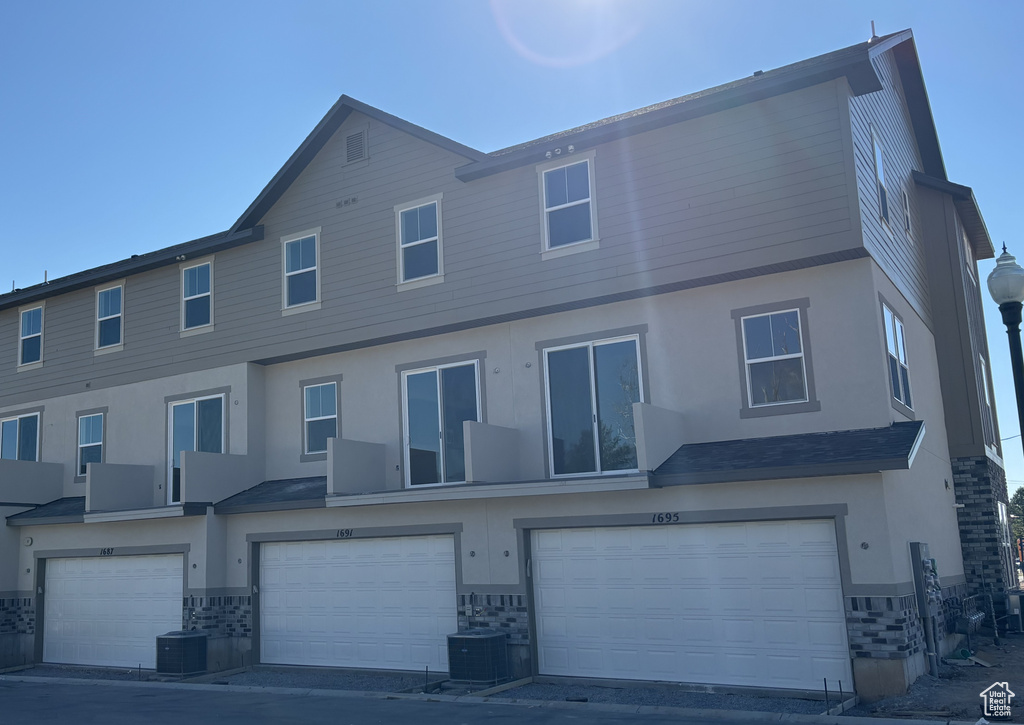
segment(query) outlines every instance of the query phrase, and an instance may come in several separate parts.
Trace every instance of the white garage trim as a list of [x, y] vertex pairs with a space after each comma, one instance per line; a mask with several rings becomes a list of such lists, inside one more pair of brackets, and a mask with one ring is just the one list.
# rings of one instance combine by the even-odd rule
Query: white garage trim
[[532, 533], [531, 550], [539, 670], [540, 674], [685, 682], [796, 689], [820, 689], [824, 677], [834, 687], [840, 679], [847, 690], [853, 687], [834, 522], [830, 520], [783, 521], [537, 530]]
[[262, 543], [260, 555], [260, 661], [264, 663], [383, 669], [448, 671], [446, 635], [458, 631], [454, 536], [444, 535]]
[[45, 575], [43, 631], [43, 662], [156, 669], [156, 636], [182, 628], [182, 617], [184, 567], [182, 554], [46, 559]]

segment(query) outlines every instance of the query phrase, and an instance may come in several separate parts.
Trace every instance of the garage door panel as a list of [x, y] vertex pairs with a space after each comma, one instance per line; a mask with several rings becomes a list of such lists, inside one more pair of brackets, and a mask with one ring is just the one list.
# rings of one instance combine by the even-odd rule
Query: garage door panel
[[[457, 630], [453, 536], [434, 536], [263, 544], [261, 562], [261, 660], [266, 663], [401, 669], [447, 670], [446, 635]], [[280, 628], [282, 614], [290, 620], [286, 631]], [[285, 636], [292, 640], [286, 649], [279, 644]], [[289, 571], [288, 576], [279, 576], [282, 569]]]
[[183, 574], [182, 554], [148, 556], [57, 559], [47, 560], [43, 661], [56, 663], [155, 668], [157, 635], [181, 628]]
[[829, 521], [787, 521], [779, 522], [581, 529], [533, 532], [532, 548], [539, 662], [541, 674], [682, 681], [795, 688], [820, 688], [822, 677], [850, 682], [851, 676], [833, 523]]

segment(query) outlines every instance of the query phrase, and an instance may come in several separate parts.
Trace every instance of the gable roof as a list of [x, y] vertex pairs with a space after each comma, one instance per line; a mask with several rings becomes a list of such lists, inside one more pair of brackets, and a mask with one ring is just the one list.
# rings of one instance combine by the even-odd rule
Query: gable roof
[[236, 232], [256, 224], [279, 199], [351, 114], [357, 112], [408, 134], [474, 161], [486, 158], [484, 153], [471, 148], [349, 97], [342, 95], [232, 227], [230, 232]]

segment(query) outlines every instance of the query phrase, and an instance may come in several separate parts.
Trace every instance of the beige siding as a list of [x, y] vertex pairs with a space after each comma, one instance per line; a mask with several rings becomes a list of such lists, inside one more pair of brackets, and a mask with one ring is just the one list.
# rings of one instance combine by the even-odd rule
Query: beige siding
[[[16, 310], [0, 312], [0, 333], [11, 343], [0, 348], [0, 382], [5, 404], [76, 392], [88, 381], [93, 389], [236, 363], [348, 347], [448, 325], [470, 326], [488, 318], [509, 318], [614, 294], [629, 295], [657, 285], [682, 285], [716, 275], [729, 275], [859, 248], [860, 242], [850, 211], [845, 136], [836, 83], [828, 83], [598, 146], [594, 162], [600, 249], [542, 261], [537, 168], [529, 166], [462, 184], [453, 174], [467, 159], [355, 113], [264, 217], [265, 240], [216, 254], [214, 266], [214, 331], [187, 337], [179, 336], [180, 273], [176, 265], [136, 275], [126, 280], [124, 351], [93, 356], [95, 302], [92, 289], [63, 295], [47, 302], [43, 369], [15, 374]], [[441, 193], [445, 283], [414, 290], [397, 291], [394, 205]], [[320, 227], [321, 309], [285, 316], [281, 314], [281, 237]], [[349, 165], [343, 163], [345, 131], [369, 123], [369, 160]]]

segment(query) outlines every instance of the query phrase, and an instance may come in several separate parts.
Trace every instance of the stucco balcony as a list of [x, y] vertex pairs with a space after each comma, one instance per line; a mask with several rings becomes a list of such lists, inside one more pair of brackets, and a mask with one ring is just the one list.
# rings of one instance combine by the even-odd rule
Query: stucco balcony
[[181, 457], [180, 500], [181, 504], [216, 503], [259, 484], [263, 479], [262, 461], [255, 456], [187, 451], [182, 451]]
[[37, 505], [46, 503], [61, 498], [63, 491], [63, 464], [0, 459], [0, 503]]

